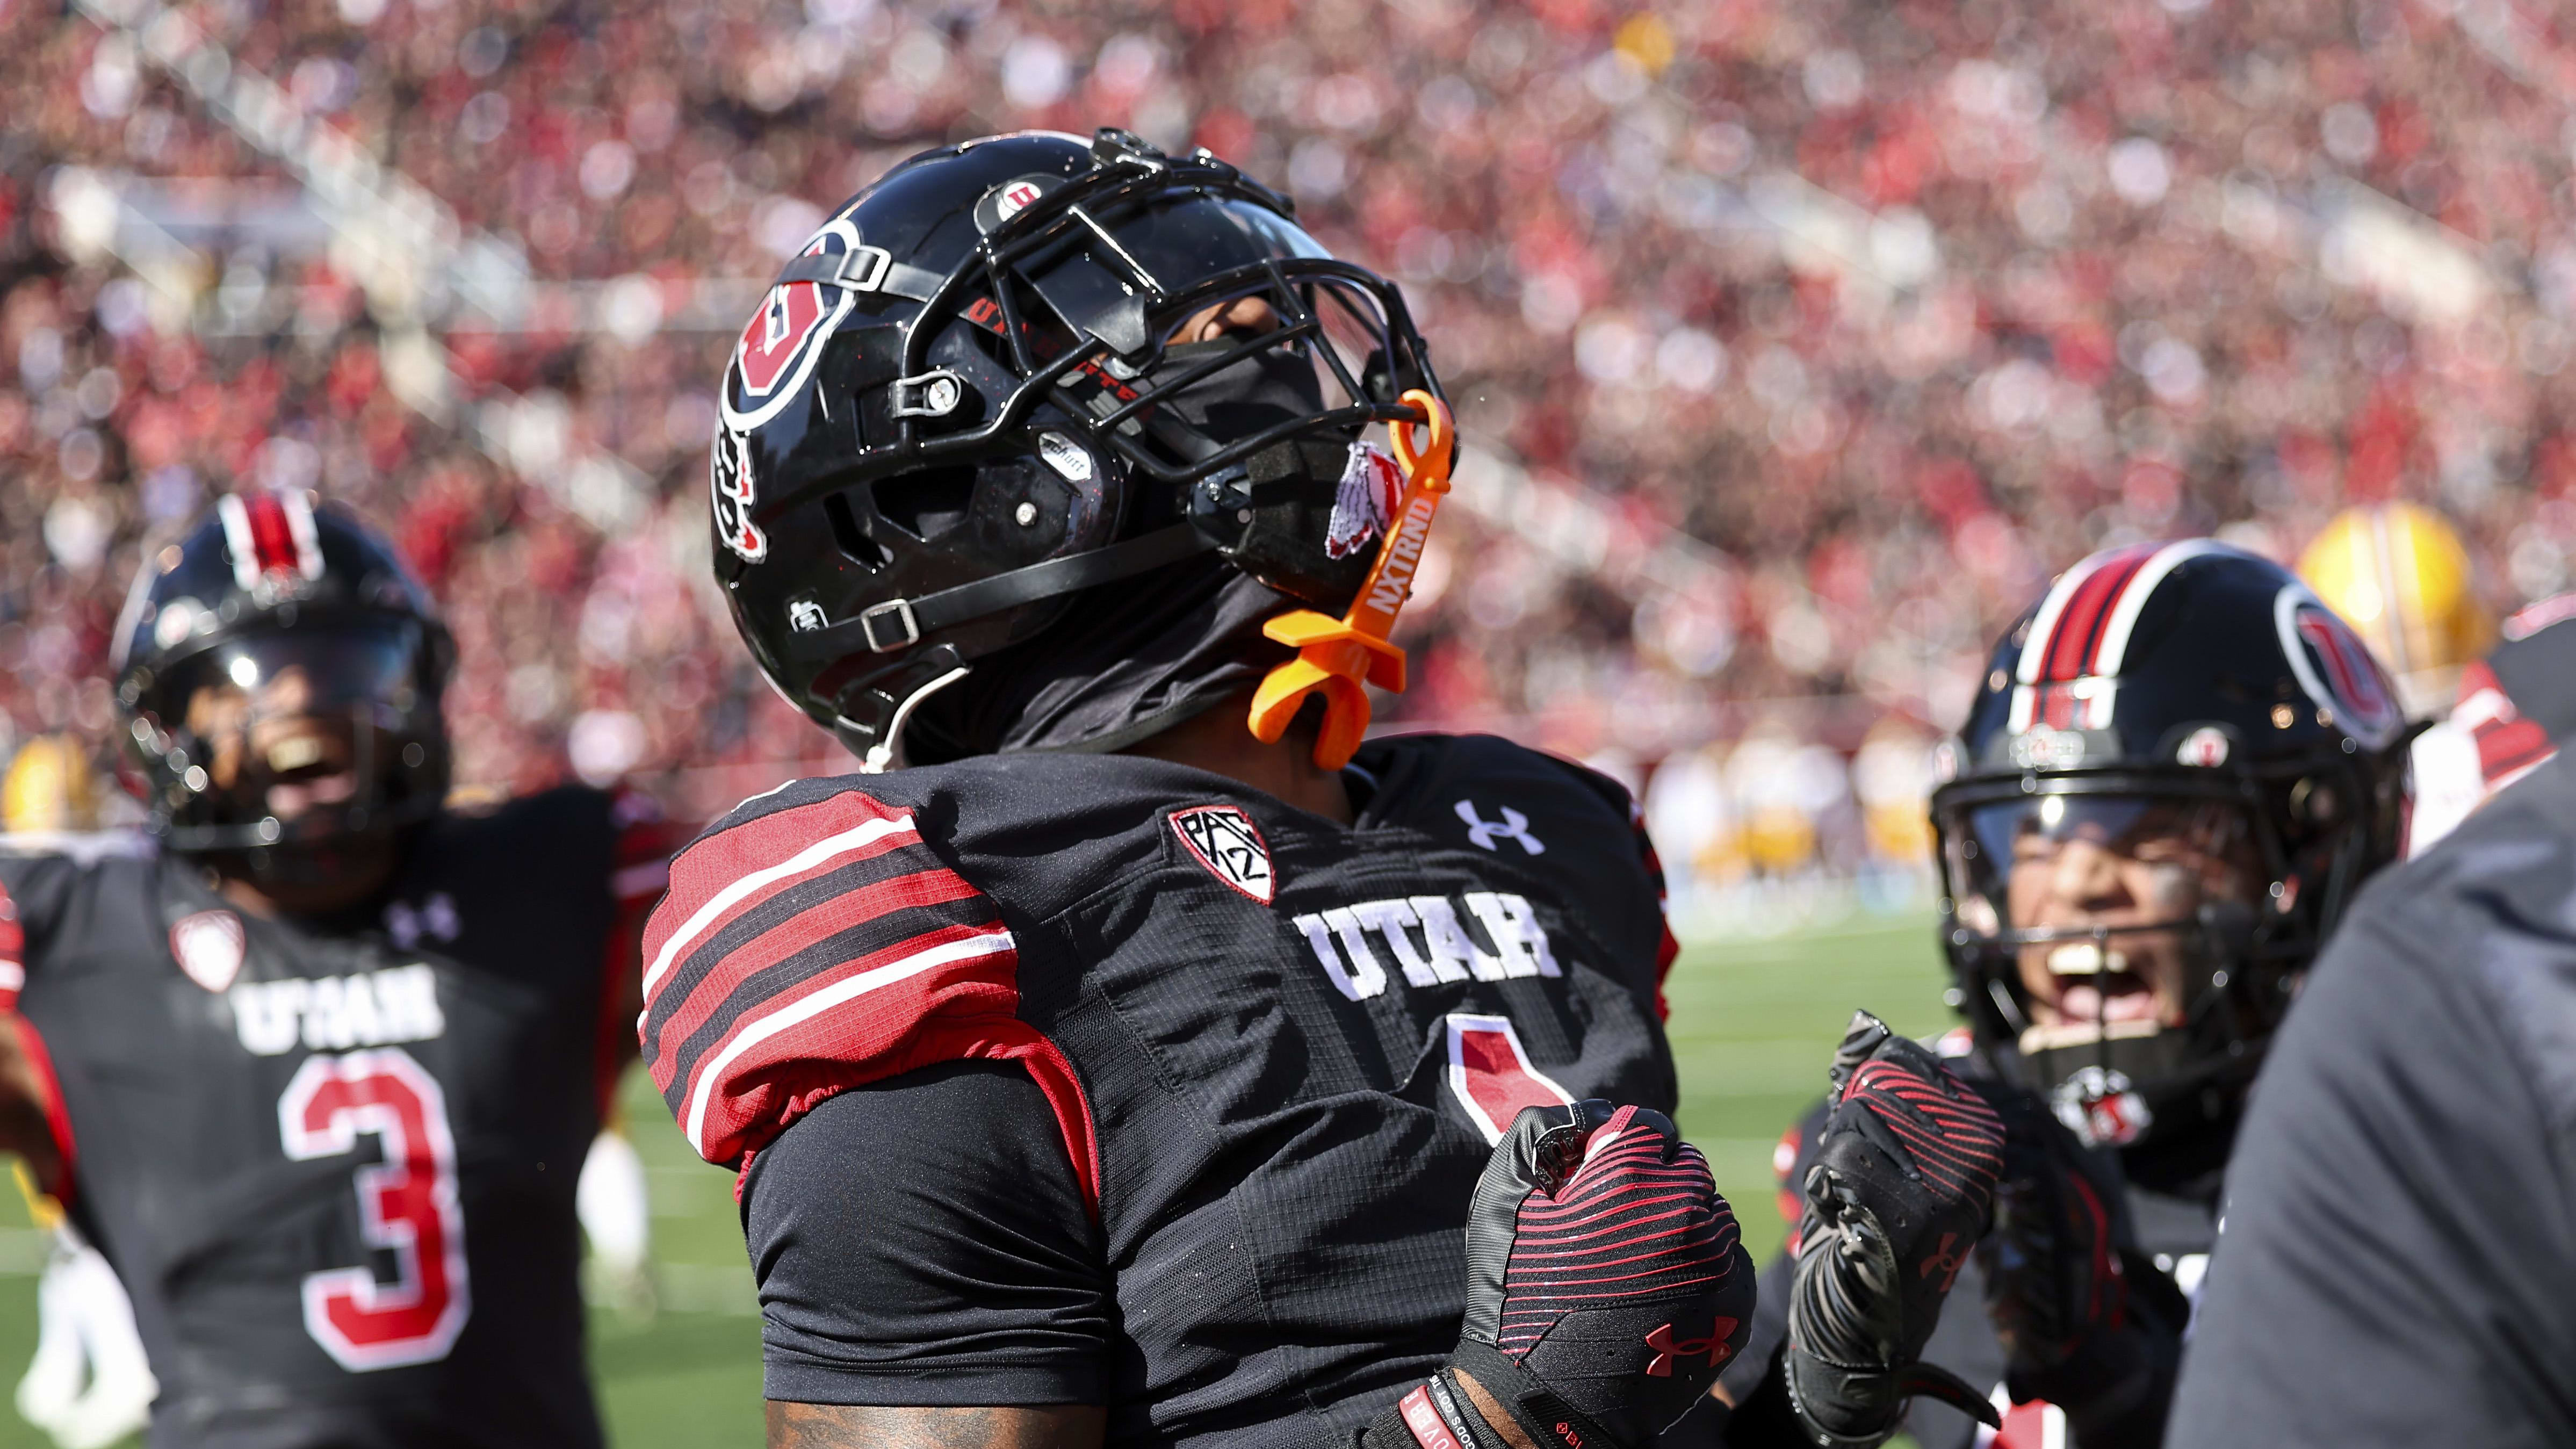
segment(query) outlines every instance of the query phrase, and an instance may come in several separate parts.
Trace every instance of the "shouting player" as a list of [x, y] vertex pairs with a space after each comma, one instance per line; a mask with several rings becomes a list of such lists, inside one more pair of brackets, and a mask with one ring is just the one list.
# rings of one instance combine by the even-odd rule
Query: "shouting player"
[[0, 1079], [0, 1141], [26, 1157], [125, 1282], [160, 1391], [150, 1431], [154, 1445], [597, 1444], [600, 1434], [583, 1364], [574, 1187], [626, 1037], [640, 912], [660, 895], [662, 829], [635, 800], [570, 787], [469, 816], [444, 810], [449, 755], [439, 702], [452, 648], [424, 593], [381, 540], [348, 518], [292, 494], [227, 496], [205, 524], [145, 562], [117, 638], [118, 695], [160, 852], [139, 858], [0, 855]]
[[[2387, 677], [2350, 629], [2283, 568], [2212, 541], [2194, 540], [2105, 551], [2070, 568], [1999, 644], [1961, 735], [1944, 745], [1932, 811], [1945, 880], [1943, 938], [1966, 1028], [1943, 1041], [1953, 1066], [1993, 1097], [2010, 1130], [1996, 1228], [1961, 1275], [1963, 1306], [1945, 1314], [1926, 1356], [2016, 1405], [1998, 1441], [2011, 1449], [2072, 1441], [2089, 1449], [2159, 1443], [2188, 1309], [2215, 1235], [2222, 1181], [2248, 1090], [2307, 966], [2364, 878], [2394, 857], [2403, 816], [2406, 728]], [[1926, 1449], [1967, 1445], [1974, 1425], [1940, 1405], [1918, 1405], [1909, 1427]], [[1765, 1286], [1766, 1318], [1784, 1317], [1785, 1293]]]
[[[1316, 245], [1283, 199], [1205, 152], [1178, 159], [1112, 131], [999, 137], [915, 156], [838, 210], [776, 283], [728, 367], [711, 469], [718, 580], [764, 673], [868, 763], [869, 775], [802, 782], [745, 803], [682, 854], [646, 941], [644, 1053], [687, 1137], [710, 1161], [737, 1167], [762, 1308], [773, 1443], [1621, 1446], [1638, 1449], [1696, 1400], [1742, 1336], [1751, 1286], [1731, 1213], [1667, 1118], [1676, 1098], [1660, 985], [1671, 956], [1653, 859], [1615, 783], [1493, 738], [1361, 740], [1369, 682], [1401, 686], [1402, 652], [1385, 643], [1449, 466], [1448, 412], [1397, 289]], [[1915, 1266], [1931, 1222], [1974, 1235], [1994, 1174], [1992, 1116], [1926, 1054], [1864, 1022], [1840, 1060], [1849, 1128], [1835, 1212], [1853, 1251], [1818, 1258], [1833, 1351], [1807, 1358], [1801, 1405], [1817, 1423], [1891, 1428], [1904, 1367], [1871, 1330], [1927, 1309], [1867, 1275], [1887, 1253]], [[1927, 1179], [1911, 1159], [1959, 1142]]]

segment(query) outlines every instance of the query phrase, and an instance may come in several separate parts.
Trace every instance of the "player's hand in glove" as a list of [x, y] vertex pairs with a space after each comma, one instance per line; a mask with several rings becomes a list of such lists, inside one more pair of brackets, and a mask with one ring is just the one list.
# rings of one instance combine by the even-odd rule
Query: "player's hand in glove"
[[39, 1339], [35, 1355], [15, 1394], [20, 1416], [46, 1432], [61, 1449], [101, 1449], [145, 1429], [158, 1386], [146, 1360], [128, 1297], [107, 1261], [67, 1226], [56, 1228], [52, 1254], [38, 1285]]
[[1730, 1207], [1716, 1192], [1706, 1162], [1662, 1113], [1590, 1100], [1576, 1105], [1523, 1109], [1497, 1147], [1475, 1190], [1466, 1229], [1467, 1305], [1460, 1342], [1449, 1363], [1368, 1433], [1369, 1449], [1499, 1449], [1510, 1440], [1494, 1420], [1505, 1417], [1538, 1449], [1643, 1449], [1696, 1402], [1749, 1334], [1756, 1279]]
[[2082, 1449], [2150, 1449], [2161, 1441], [2188, 1308], [2161, 1273], [2142, 1263], [2135, 1249], [2116, 1163], [2108, 1154], [2087, 1149], [2033, 1093], [1997, 1085], [1988, 1094], [2006, 1127], [2004, 1166], [1997, 1188], [1994, 1228], [1977, 1250], [1985, 1281], [1987, 1310], [2007, 1351], [2006, 1388], [2016, 1403], [2042, 1399], [2061, 1407]]
[[1909, 1395], [1932, 1394], [1991, 1425], [1999, 1422], [1991, 1404], [1953, 1375], [1918, 1360], [1957, 1272], [1988, 1227], [2004, 1143], [2003, 1125], [1990, 1105], [1927, 1050], [1866, 1012], [1856, 1012], [1832, 1067], [1833, 1101], [1807, 1174], [1783, 1365], [1791, 1403], [1811, 1439], [1824, 1446], [1878, 1446], [1897, 1430]]

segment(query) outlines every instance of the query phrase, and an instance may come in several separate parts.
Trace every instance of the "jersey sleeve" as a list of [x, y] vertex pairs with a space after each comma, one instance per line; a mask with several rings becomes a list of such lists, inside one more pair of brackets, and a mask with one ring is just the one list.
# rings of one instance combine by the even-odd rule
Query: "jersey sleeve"
[[1644, 870], [1652, 882], [1659, 935], [1655, 960], [1655, 1004], [1659, 1019], [1669, 1021], [1671, 1012], [1665, 988], [1670, 971], [1679, 954], [1679, 944], [1671, 928], [1669, 916], [1669, 894], [1663, 867], [1647, 828], [1642, 805], [1630, 798], [1627, 808]]
[[[2563, 937], [2567, 900], [2540, 914], [2527, 899], [2480, 922], [2466, 911], [2404, 921], [2388, 908], [2414, 882], [2385, 879], [2324, 954], [2270, 1054], [2230, 1165], [2228, 1209], [2188, 1347], [2168, 1442], [2215, 1448], [2280, 1444], [2533, 1446], [2576, 1442], [2576, 1412], [2568, 1366], [2576, 1362], [2576, 1315], [2562, 1288], [2576, 1265], [2576, 1211], [2565, 1181], [2576, 1119], [2549, 1104], [2576, 1075], [2576, 943]], [[2502, 876], [2536, 856], [2527, 840], [2521, 862], [2499, 859], [2477, 889], [2510, 892]]]
[[598, 1087], [603, 1113], [612, 1109], [615, 1090], [634, 1049], [632, 1026], [636, 1011], [642, 944], [650, 912], [667, 891], [672, 857], [693, 833], [669, 819], [651, 796], [623, 789], [608, 798], [611, 844], [608, 887], [611, 900], [610, 926], [603, 949], [598, 1046]]
[[1636, 863], [1651, 892], [1655, 938], [1652, 960], [1653, 1004], [1659, 1021], [1669, 1021], [1671, 1013], [1666, 990], [1669, 974], [1681, 950], [1670, 926], [1668, 885], [1660, 857], [1649, 832], [1643, 806], [1623, 783], [1595, 770], [1566, 760], [1552, 761], [1573, 774], [1580, 784], [1624, 818], [1635, 852]]
[[630, 943], [641, 936], [641, 918], [661, 899], [669, 883], [672, 856], [688, 842], [692, 832], [667, 817], [653, 798], [634, 791], [619, 791], [610, 798], [610, 815], [613, 831], [611, 893], [618, 906], [621, 925], [632, 915], [636, 920], [635, 935], [628, 938]]
[[672, 860], [669, 890], [646, 929], [640, 1045], [654, 1079], [692, 1146], [710, 1162], [739, 1166], [817, 1104], [841, 1092], [942, 1063], [971, 1060], [1017, 1061], [1046, 1098], [1085, 1200], [1096, 1205], [1098, 1162], [1088, 1104], [1068, 1062], [1050, 1040], [1018, 1017], [1018, 944], [996, 906], [932, 846], [913, 810], [881, 801], [844, 781], [802, 782], [739, 807]]
[[809, 1111], [758, 1155], [744, 1180], [743, 1219], [762, 1306], [766, 1399], [787, 1402], [921, 1406], [1096, 1404], [1106, 1402], [1110, 1313], [1105, 1248], [1059, 1142], [1049, 1104], [1030, 1079], [1007, 1062], [968, 1062], [936, 1067], [848, 1091]]
[[20, 993], [25, 984], [25, 950], [26, 932], [21, 917], [21, 909], [8, 888], [10, 872], [0, 866], [0, 1010], [14, 1010]]
[[14, 852], [0, 846], [0, 1011], [14, 1011], [31, 966], [40, 966], [49, 944], [61, 926], [80, 866], [64, 856]]
[[61, 855], [15, 853], [0, 847], [0, 1028], [15, 1035], [16, 1045], [44, 1085], [44, 1113], [60, 1157], [59, 1177], [37, 1184], [44, 1194], [69, 1203], [78, 1182], [78, 1145], [47, 1043], [32, 1023], [18, 1015], [19, 1000], [32, 968], [40, 973], [56, 938], [79, 916], [73, 901], [83, 866]]

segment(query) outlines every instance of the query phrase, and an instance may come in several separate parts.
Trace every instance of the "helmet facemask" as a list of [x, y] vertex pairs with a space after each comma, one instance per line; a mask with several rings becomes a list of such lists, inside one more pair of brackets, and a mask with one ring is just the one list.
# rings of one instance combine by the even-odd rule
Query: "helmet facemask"
[[2319, 939], [2314, 925], [2358, 841], [2350, 830], [2286, 840], [2275, 827], [2267, 783], [2212, 771], [2181, 777], [2126, 771], [1954, 784], [1935, 794], [1934, 814], [1945, 884], [1945, 940], [1966, 1012], [1990, 1040], [2003, 1044], [2071, 1128], [2098, 1144], [2121, 1145], [2231, 1115]]
[[324, 888], [353, 868], [353, 857], [379, 858], [397, 830], [434, 814], [444, 795], [449, 757], [435, 689], [440, 671], [429, 626], [415, 618], [387, 615], [246, 630], [136, 674], [130, 736], [154, 788], [155, 823], [174, 854], [222, 857], [256, 880]]

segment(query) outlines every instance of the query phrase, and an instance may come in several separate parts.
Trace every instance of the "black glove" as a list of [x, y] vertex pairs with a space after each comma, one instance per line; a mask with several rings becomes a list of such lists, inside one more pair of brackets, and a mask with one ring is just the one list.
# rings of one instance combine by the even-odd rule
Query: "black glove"
[[2004, 1167], [1997, 1189], [1994, 1229], [1977, 1249], [1985, 1283], [1987, 1310], [2007, 1351], [2006, 1388], [2016, 1403], [2042, 1399], [2061, 1407], [2082, 1449], [2150, 1449], [2160, 1442], [2180, 1354], [2180, 1332], [2188, 1312], [2177, 1291], [2134, 1247], [2124, 1182], [2112, 1155], [2086, 1148], [2033, 1093], [1996, 1084], [1984, 1090], [2007, 1128]]
[[1467, 1304], [1460, 1343], [1448, 1364], [1368, 1433], [1370, 1449], [1418, 1442], [1429, 1449], [1498, 1449], [1504, 1442], [1460, 1376], [1469, 1377], [1539, 1445], [1565, 1449], [1643, 1449], [1696, 1402], [1749, 1334], [1756, 1280], [1730, 1207], [1715, 1191], [1706, 1162], [1662, 1113], [1589, 1100], [1576, 1105], [1524, 1108], [1497, 1147], [1474, 1192], [1466, 1228]]
[[1928, 1051], [1864, 1011], [1856, 1013], [1832, 1066], [1833, 1102], [1806, 1178], [1784, 1364], [1791, 1403], [1813, 1441], [1823, 1446], [1878, 1446], [1898, 1430], [1908, 1396], [1930, 1393], [1989, 1425], [2000, 1423], [1992, 1404], [1949, 1372], [1918, 1361], [1956, 1274], [1989, 1224], [1993, 1189], [2002, 1161], [2004, 1128], [1991, 1106]]

